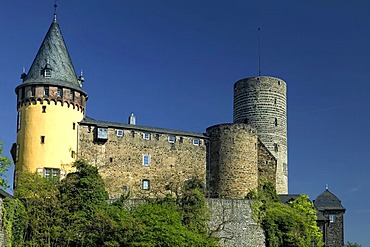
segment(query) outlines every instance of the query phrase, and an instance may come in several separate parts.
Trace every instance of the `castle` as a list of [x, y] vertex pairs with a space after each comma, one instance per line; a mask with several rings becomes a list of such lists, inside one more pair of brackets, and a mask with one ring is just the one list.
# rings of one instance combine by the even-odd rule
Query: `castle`
[[[14, 187], [17, 187], [17, 176], [24, 171], [35, 172], [49, 179], [60, 180], [73, 170], [72, 163], [80, 158], [97, 167], [105, 182], [107, 191], [112, 199], [125, 195], [135, 198], [146, 196], [153, 197], [170, 192], [183, 182], [194, 177], [201, 179], [207, 187], [208, 197], [226, 199], [221, 203], [227, 203], [245, 210], [246, 204], [226, 200], [243, 199], [265, 179], [274, 183], [279, 194], [288, 194], [287, 129], [287, 85], [282, 79], [268, 76], [258, 76], [239, 80], [234, 85], [234, 122], [214, 125], [207, 128], [205, 133], [201, 133], [137, 125], [135, 115], [131, 113], [127, 124], [96, 120], [84, 115], [88, 94], [81, 88], [85, 78], [76, 74], [55, 14], [54, 18], [28, 73], [23, 72], [21, 76], [22, 82], [15, 90], [17, 97], [17, 139], [12, 148], [12, 156], [15, 164]], [[343, 218], [344, 208], [336, 202], [334, 208], [327, 208], [326, 193], [317, 202], [317, 208], [322, 211], [322, 230], [326, 231], [328, 219], [335, 214], [340, 220], [342, 232], [340, 243], [343, 242]], [[218, 203], [210, 201], [211, 207], [218, 207]]]
[[22, 83], [16, 88], [18, 116], [17, 121], [17, 141], [13, 149], [13, 158], [15, 162], [15, 187], [18, 174], [23, 171], [36, 172], [45, 177], [52, 179], [60, 179], [72, 170], [71, 164], [77, 159], [84, 159], [89, 163], [98, 167], [111, 198], [115, 198], [128, 193], [134, 198], [144, 196], [154, 196], [172, 189], [174, 185], [196, 176], [207, 185], [210, 197], [229, 198], [245, 198], [248, 192], [256, 187], [263, 177], [276, 184], [278, 193], [288, 193], [286, 94], [286, 83], [281, 79], [265, 76], [254, 77], [236, 81], [234, 88], [234, 123], [222, 124], [208, 127], [205, 133], [200, 133], [136, 125], [134, 113], [130, 115], [128, 124], [101, 121], [85, 116], [85, 110], [88, 94], [81, 88], [84, 81], [83, 75], [77, 77], [57, 20], [56, 14], [28, 73], [21, 74]]

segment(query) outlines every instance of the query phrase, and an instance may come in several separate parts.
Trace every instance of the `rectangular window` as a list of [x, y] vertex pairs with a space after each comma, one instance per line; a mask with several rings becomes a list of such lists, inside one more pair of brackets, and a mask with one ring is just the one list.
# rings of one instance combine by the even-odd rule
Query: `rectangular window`
[[278, 152], [278, 146], [275, 142], [274, 144], [274, 151], [277, 152]]
[[180, 137], [179, 139], [179, 143], [183, 143], [183, 137]]
[[17, 121], [17, 131], [21, 129], [21, 118], [22, 112], [20, 111], [18, 112]]
[[150, 180], [146, 179], [143, 179], [142, 182], [142, 189], [145, 190], [150, 190]]
[[22, 101], [25, 97], [25, 88], [21, 88], [20, 91], [21, 89], [20, 95], [21, 93], [21, 99]]
[[150, 164], [150, 156], [148, 155], [143, 155], [143, 166], [147, 166], [147, 168]]
[[36, 90], [35, 86], [31, 86], [31, 96], [34, 97], [35, 95], [35, 88]]
[[44, 177], [48, 180], [50, 180], [54, 182], [58, 182], [59, 180], [60, 174], [60, 170], [55, 168], [44, 168]]
[[336, 220], [336, 216], [334, 215], [329, 215], [329, 217], [330, 223], [334, 223]]
[[16, 146], [16, 153], [15, 157], [16, 155], [15, 159], [16, 163], [19, 159], [19, 149], [20, 147], [18, 143]]
[[135, 131], [131, 131], [131, 137], [133, 137], [134, 139], [135, 135]]
[[108, 128], [97, 128], [97, 132], [96, 135], [97, 139], [103, 140], [107, 140], [108, 138]]
[[49, 94], [49, 86], [45, 86], [44, 89], [44, 96], [47, 96], [48, 98]]
[[71, 151], [71, 158], [75, 158], [75, 151]]
[[171, 143], [175, 143], [176, 141], [176, 136], [168, 136], [168, 142]]
[[40, 138], [40, 142], [41, 144], [45, 144], [45, 136], [41, 136]]
[[154, 136], [155, 140], [159, 140], [159, 134], [155, 134]]
[[46, 113], [46, 106], [42, 106], [42, 113]]
[[278, 121], [276, 117], [274, 120], [274, 125], [277, 126], [278, 125]]
[[193, 139], [193, 145], [198, 146], [200, 145], [200, 140], [198, 139]]
[[148, 140], [152, 139], [151, 138], [151, 134], [149, 133], [143, 133], [143, 139]]
[[62, 99], [63, 95], [63, 88], [58, 87], [57, 92], [57, 97], [61, 97]]
[[73, 101], [74, 101], [75, 95], [73, 90], [70, 90], [70, 100]]
[[116, 134], [118, 137], [122, 137], [124, 132], [123, 131], [123, 130], [116, 129], [118, 130], [116, 130]]
[[76, 123], [73, 123], [73, 130], [77, 129], [76, 128]]

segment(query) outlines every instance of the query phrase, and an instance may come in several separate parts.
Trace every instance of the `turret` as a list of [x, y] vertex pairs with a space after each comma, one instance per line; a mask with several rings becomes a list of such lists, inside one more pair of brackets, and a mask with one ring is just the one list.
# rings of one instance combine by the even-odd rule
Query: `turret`
[[15, 90], [17, 97], [17, 109], [18, 113], [17, 122], [17, 138], [16, 149], [14, 157], [15, 167], [15, 182], [16, 184], [17, 174], [24, 171], [33, 172], [37, 172], [41, 175], [53, 179], [58, 179], [71, 169], [70, 165], [76, 159], [77, 147], [77, 123], [83, 119], [85, 111], [85, 104], [88, 98], [86, 93], [82, 89], [83, 76], [77, 77], [59, 26], [56, 19], [56, 14], [54, 14], [54, 18], [38, 52], [28, 72], [24, 70], [21, 76], [22, 82]]

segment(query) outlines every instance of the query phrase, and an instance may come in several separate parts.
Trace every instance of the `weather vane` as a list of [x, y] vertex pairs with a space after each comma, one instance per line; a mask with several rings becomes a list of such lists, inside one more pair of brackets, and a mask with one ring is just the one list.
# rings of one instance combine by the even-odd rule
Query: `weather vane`
[[55, 0], [54, 7], [54, 19], [55, 23], [57, 19], [57, 8], [58, 4], [57, 6], [57, 0]]

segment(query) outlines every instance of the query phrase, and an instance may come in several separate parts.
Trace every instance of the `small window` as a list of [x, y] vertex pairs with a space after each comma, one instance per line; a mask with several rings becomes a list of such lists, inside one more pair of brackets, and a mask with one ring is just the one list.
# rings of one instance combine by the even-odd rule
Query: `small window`
[[184, 141], [183, 137], [180, 137], [179, 139], [179, 143], [183, 143], [183, 139]]
[[70, 90], [70, 100], [73, 101], [74, 101], [75, 97], [75, 94], [73, 90]]
[[277, 99], [275, 97], [274, 101], [274, 104], [277, 104]]
[[75, 158], [75, 151], [71, 151], [71, 158]]
[[200, 140], [196, 138], [197, 139], [193, 139], [193, 145], [198, 146], [200, 145]]
[[154, 136], [155, 140], [159, 140], [159, 134], [155, 134]]
[[18, 112], [17, 123], [17, 130], [20, 130], [21, 128], [21, 118], [22, 112], [20, 111]]
[[278, 152], [278, 144], [276, 143], [274, 143], [274, 151], [277, 152]]
[[176, 141], [176, 136], [168, 136], [168, 142], [171, 143], [175, 143]]
[[107, 140], [108, 138], [108, 128], [97, 128], [97, 139], [103, 140]]
[[16, 155], [15, 160], [16, 161], [20, 160], [19, 159], [19, 147], [20, 147], [18, 143], [16, 146], [16, 154], [15, 157]]
[[278, 85], [282, 84], [280, 83], [282, 82], [278, 81]]
[[63, 88], [59, 87], [58, 86], [57, 93], [57, 97], [58, 97], [62, 98], [63, 96]]
[[113, 161], [113, 158], [111, 156], [109, 159], [110, 163], [114, 162]]
[[330, 223], [334, 223], [336, 220], [336, 215], [331, 215], [333, 214], [329, 215], [329, 217]]
[[150, 190], [150, 180], [146, 179], [143, 179], [142, 182], [142, 189], [145, 190]]
[[46, 78], [51, 78], [52, 70], [49, 68], [45, 68], [43, 71], [43, 76]]
[[42, 106], [42, 113], [46, 113], [46, 106]]
[[131, 137], [134, 138], [135, 136], [135, 131], [132, 130], [131, 133]]
[[118, 129], [116, 130], [116, 134], [118, 137], [122, 137], [124, 132], [123, 131], [123, 130]]
[[20, 94], [21, 92], [21, 99], [22, 101], [25, 97], [25, 88], [21, 88], [20, 90], [21, 90]]
[[91, 133], [91, 126], [88, 126], [88, 133]]
[[73, 127], [72, 125], [74, 131], [76, 128], [76, 123], [73, 123]]
[[274, 125], [277, 126], [278, 126], [278, 121], [276, 117], [274, 120]]
[[147, 168], [150, 164], [150, 156], [148, 155], [143, 155], [143, 166], [147, 166]]
[[127, 192], [128, 190], [128, 186], [124, 185], [122, 188], [123, 192]]
[[148, 140], [152, 139], [151, 138], [151, 134], [149, 133], [143, 133], [143, 139]]
[[45, 144], [45, 136], [41, 136], [40, 138], [40, 142], [41, 144]]
[[35, 95], [35, 88], [36, 90], [35, 86], [32, 86], [31, 89], [31, 96], [34, 97]]
[[48, 97], [49, 95], [49, 86], [45, 86], [44, 89], [44, 96]]
[[60, 177], [60, 171], [59, 169], [51, 168], [44, 168], [44, 177], [48, 180], [50, 180], [54, 182], [58, 182]]

